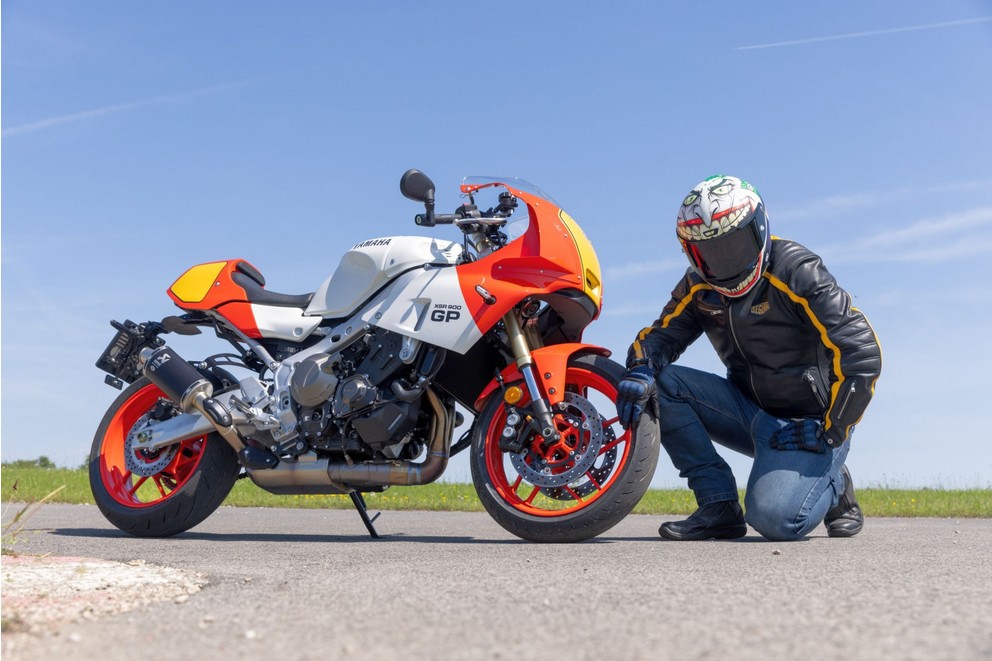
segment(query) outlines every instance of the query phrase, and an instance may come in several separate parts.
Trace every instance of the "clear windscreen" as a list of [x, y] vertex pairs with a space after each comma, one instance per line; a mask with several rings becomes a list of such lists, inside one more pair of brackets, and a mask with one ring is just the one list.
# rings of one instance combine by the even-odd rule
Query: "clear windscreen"
[[[519, 178], [511, 177], [485, 176], [470, 176], [463, 179], [461, 187], [463, 197], [471, 197], [476, 207], [483, 212], [498, 207], [500, 194], [507, 192], [511, 189], [530, 194], [557, 204], [549, 195], [536, 186]], [[503, 231], [511, 241], [523, 235], [528, 228], [530, 219], [527, 204], [522, 200], [518, 200], [518, 205], [509, 219]]]
[[479, 187], [491, 187], [512, 188], [547, 200], [558, 206], [554, 198], [535, 185], [522, 179], [514, 177], [486, 176], [468, 176], [463, 178], [461, 188], [463, 192], [467, 192], [467, 189]]

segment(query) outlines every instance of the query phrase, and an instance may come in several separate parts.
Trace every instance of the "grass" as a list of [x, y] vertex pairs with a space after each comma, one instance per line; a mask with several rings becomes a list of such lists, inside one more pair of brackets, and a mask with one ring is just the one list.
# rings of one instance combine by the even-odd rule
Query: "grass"
[[[0, 528], [0, 555], [16, 555], [13, 547], [20, 540], [20, 536], [25, 530], [28, 520], [34, 512], [46, 502], [53, 499], [57, 494], [63, 490], [65, 486], [60, 486], [39, 499], [32, 498], [5, 523]], [[11, 490], [16, 492], [17, 486], [16, 479]], [[9, 501], [3, 512], [4, 514], [11, 505]]]
[[[937, 489], [904, 490], [900, 489], [858, 488], [857, 495], [866, 516], [898, 517], [992, 518], [992, 489], [949, 490]], [[38, 502], [63, 485], [63, 489], [49, 498], [46, 502], [61, 503], [93, 503], [86, 471], [81, 469], [62, 469], [3, 465], [0, 469], [3, 501]], [[483, 511], [472, 484], [442, 483], [414, 487], [393, 487], [382, 493], [370, 493], [365, 496], [370, 510]], [[324, 509], [351, 509], [350, 497], [343, 495], [313, 495], [279, 496], [264, 491], [247, 480], [239, 480], [224, 504], [242, 507], [282, 507]], [[691, 492], [685, 489], [650, 489], [635, 509], [635, 514], [688, 514], [695, 510], [696, 504]], [[16, 485], [16, 492], [7, 485]]]
[[65, 486], [63, 490], [48, 501], [56, 503], [93, 503], [93, 500], [86, 471], [79, 469], [24, 467], [14, 467], [3, 464], [0, 468], [0, 483], [2, 483], [2, 500], [7, 501], [16, 501], [29, 502], [38, 500], [59, 487]]

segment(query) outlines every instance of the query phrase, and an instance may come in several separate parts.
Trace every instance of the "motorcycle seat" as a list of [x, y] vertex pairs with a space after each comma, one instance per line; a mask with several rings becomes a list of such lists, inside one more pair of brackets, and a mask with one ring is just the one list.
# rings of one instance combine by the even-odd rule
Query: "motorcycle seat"
[[249, 303], [279, 307], [306, 308], [314, 296], [313, 292], [299, 295], [285, 294], [264, 289], [265, 279], [259, 271], [249, 264], [243, 261], [237, 264], [235, 272], [231, 276], [233, 281], [244, 289]]

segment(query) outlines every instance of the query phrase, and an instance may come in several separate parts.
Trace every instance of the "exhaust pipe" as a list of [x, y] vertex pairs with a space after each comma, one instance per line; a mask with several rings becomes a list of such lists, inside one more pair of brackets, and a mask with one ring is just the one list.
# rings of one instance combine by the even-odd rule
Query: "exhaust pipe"
[[234, 450], [239, 453], [246, 448], [244, 441], [233, 425], [231, 414], [221, 403], [212, 398], [213, 385], [189, 363], [168, 346], [163, 346], [156, 349], [146, 348], [139, 353], [139, 363], [142, 367], [142, 373], [171, 399], [179, 404], [182, 411], [186, 413], [198, 412], [213, 424], [217, 431]]
[[449, 416], [439, 398], [430, 388], [426, 388], [424, 395], [434, 414], [429, 435], [428, 455], [423, 462], [417, 463], [406, 461], [363, 462], [351, 465], [318, 457], [311, 452], [294, 460], [283, 460], [274, 468], [262, 470], [247, 469], [248, 474], [255, 484], [268, 491], [278, 494], [345, 494], [364, 487], [403, 486], [427, 484], [437, 479], [446, 468], [450, 454], [450, 445], [454, 430], [454, 416]]
[[450, 454], [450, 444], [454, 429], [454, 417], [448, 415], [436, 394], [428, 388], [425, 392], [428, 402], [435, 414], [431, 424], [430, 439], [427, 456], [422, 463], [402, 462], [367, 462], [351, 465], [341, 462], [331, 463], [328, 468], [328, 475], [332, 481], [357, 486], [387, 486], [392, 485], [403, 486], [427, 484], [437, 479], [446, 468]]

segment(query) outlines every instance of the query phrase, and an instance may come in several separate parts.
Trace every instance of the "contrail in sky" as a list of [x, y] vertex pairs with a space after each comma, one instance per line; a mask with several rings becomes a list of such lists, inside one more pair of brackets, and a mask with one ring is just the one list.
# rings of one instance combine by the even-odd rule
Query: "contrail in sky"
[[77, 122], [147, 107], [169, 103], [180, 103], [196, 96], [240, 88], [258, 81], [248, 80], [194, 89], [168, 95], [164, 95], [142, 100], [105, 106], [100, 108], [52, 117], [21, 125], [3, 129], [0, 136], [5, 137], [34, 132], [65, 124]]
[[925, 30], [973, 24], [992, 21], [992, 16], [922, 25], [842, 34], [788, 41], [737, 47], [737, 51], [772, 48], [807, 44], [820, 42], [859, 38], [905, 32]]

